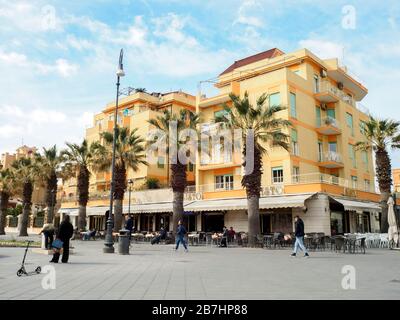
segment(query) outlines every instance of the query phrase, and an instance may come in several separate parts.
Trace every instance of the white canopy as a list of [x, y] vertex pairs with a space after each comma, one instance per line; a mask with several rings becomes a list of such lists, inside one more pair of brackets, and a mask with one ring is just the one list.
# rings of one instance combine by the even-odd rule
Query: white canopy
[[394, 201], [392, 197], [389, 197], [387, 204], [388, 204], [388, 225], [389, 223], [388, 235], [389, 241], [393, 240], [397, 245], [399, 238], [399, 236], [396, 219], [394, 211]]
[[363, 211], [370, 211], [377, 212], [381, 211], [381, 207], [378, 203], [370, 202], [358, 201], [354, 200], [344, 199], [336, 197], [333, 197], [334, 200], [342, 204], [343, 205], [345, 210], [362, 212]]

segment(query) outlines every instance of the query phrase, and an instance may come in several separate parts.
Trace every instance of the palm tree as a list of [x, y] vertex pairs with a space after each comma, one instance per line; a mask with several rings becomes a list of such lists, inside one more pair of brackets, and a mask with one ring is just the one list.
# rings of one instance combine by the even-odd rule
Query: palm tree
[[279, 105], [266, 106], [266, 102], [270, 95], [264, 94], [257, 99], [255, 108], [250, 104], [247, 91], [242, 99], [234, 93], [230, 94], [230, 98], [232, 102], [232, 108], [225, 104], [224, 107], [225, 114], [221, 114], [215, 117], [215, 122], [225, 124], [226, 127], [232, 129], [240, 129], [242, 133], [242, 141], [243, 145], [242, 152], [244, 160], [242, 166], [246, 169], [246, 161], [250, 159], [246, 158], [247, 139], [251, 139], [254, 146], [253, 159], [253, 169], [250, 173], [245, 169], [241, 184], [246, 189], [248, 212], [248, 239], [250, 247], [254, 245], [256, 235], [260, 233], [259, 206], [259, 200], [261, 188], [262, 162], [262, 156], [267, 153], [266, 144], [270, 147], [281, 147], [288, 151], [289, 145], [288, 140], [289, 136], [280, 130], [291, 125], [289, 121], [278, 117], [278, 113], [286, 108]]
[[64, 168], [65, 178], [77, 178], [77, 185], [79, 209], [78, 226], [79, 230], [82, 231], [86, 229], [86, 208], [89, 198], [89, 182], [91, 173], [90, 169], [99, 159], [97, 156], [96, 150], [98, 150], [96, 142], [91, 144], [88, 143], [86, 139], [84, 139], [81, 145], [70, 143], [66, 143], [67, 149], [61, 151], [60, 156], [64, 164]]
[[370, 116], [370, 120], [366, 123], [364, 131], [365, 141], [360, 141], [356, 143], [356, 150], [361, 150], [365, 151], [372, 150], [375, 152], [375, 163], [377, 178], [381, 195], [381, 205], [382, 209], [381, 222], [381, 232], [386, 233], [388, 229], [388, 207], [387, 202], [391, 192], [392, 179], [391, 172], [391, 162], [388, 149], [400, 149], [400, 123], [389, 119], [380, 120]]
[[[127, 170], [131, 169], [135, 172], [139, 169], [139, 165], [142, 164], [147, 165], [145, 159], [144, 148], [143, 146], [144, 140], [136, 134], [137, 130], [136, 128], [131, 131], [125, 127], [118, 127], [116, 133], [115, 171], [114, 172], [114, 230], [120, 230], [122, 223], [123, 200], [127, 185]], [[114, 134], [110, 132], [104, 132], [100, 135], [104, 140], [105, 146], [97, 144], [94, 150], [99, 156], [99, 160], [94, 163], [93, 167], [95, 171], [106, 171], [110, 170], [112, 159], [112, 147]]]
[[0, 168], [0, 235], [5, 235], [5, 228], [7, 212], [10, 197], [15, 193], [16, 189], [15, 183], [15, 179], [14, 175], [12, 171], [8, 169], [4, 169]]
[[[177, 160], [170, 164], [171, 176], [170, 184], [173, 191], [173, 232], [176, 232], [178, 221], [182, 219], [184, 211], [183, 208], [184, 192], [187, 185], [187, 174], [186, 176], [187, 165], [182, 163], [177, 155], [177, 151], [179, 150], [181, 144], [185, 144], [185, 142], [175, 141], [173, 142], [177, 144], [177, 150], [170, 150], [170, 141], [179, 140], [177, 137], [170, 136], [170, 122], [176, 122], [176, 133], [178, 137], [184, 129], [192, 129], [196, 130], [199, 123], [200, 122], [199, 115], [188, 110], [181, 109], [179, 113], [173, 113], [168, 110], [164, 110], [161, 115], [147, 121], [154, 127], [164, 133], [159, 142], [163, 143], [166, 147], [167, 153], [167, 162], [168, 160], [167, 168], [169, 165], [169, 157]], [[170, 154], [171, 152], [175, 152], [175, 154]]]
[[35, 181], [38, 175], [38, 169], [34, 162], [29, 158], [21, 158], [12, 163], [12, 170], [14, 171], [16, 179], [16, 183], [21, 190], [23, 206], [23, 208], [19, 233], [19, 236], [28, 236], [27, 227], [28, 229], [28, 222], [29, 216], [31, 212], [32, 200], [33, 189]]
[[46, 198], [45, 200], [47, 208], [46, 222], [49, 223], [53, 222], [55, 211], [57, 193], [57, 189], [58, 175], [60, 172], [61, 157], [60, 159], [58, 152], [56, 145], [52, 147], [47, 149], [43, 147], [43, 155], [36, 155], [36, 161], [39, 167], [42, 176], [45, 181], [46, 185]]

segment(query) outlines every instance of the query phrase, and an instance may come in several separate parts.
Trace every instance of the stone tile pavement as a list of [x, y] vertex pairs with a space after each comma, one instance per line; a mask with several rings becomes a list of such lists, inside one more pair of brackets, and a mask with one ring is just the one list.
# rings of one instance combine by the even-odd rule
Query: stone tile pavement
[[[16, 272], [22, 260], [24, 248], [0, 248], [0, 299], [175, 299], [398, 299], [400, 295], [400, 252], [381, 249], [368, 250], [366, 255], [339, 254], [330, 251], [322, 252], [312, 252], [309, 259], [301, 257], [291, 258], [289, 249], [280, 250], [241, 248], [190, 247], [190, 253], [184, 253], [183, 248], [175, 253], [171, 245], [132, 244], [130, 255], [106, 254], [102, 253], [103, 241], [72, 241], [76, 253], [70, 256], [70, 263], [53, 265], [56, 272], [56, 289], [42, 289], [42, 281], [47, 274], [42, 274], [18, 278]], [[356, 273], [356, 290], [344, 290], [341, 285], [344, 275], [341, 268], [346, 265], [354, 266]], [[28, 252], [26, 268], [31, 271], [38, 265], [44, 266], [49, 264], [50, 256]]]

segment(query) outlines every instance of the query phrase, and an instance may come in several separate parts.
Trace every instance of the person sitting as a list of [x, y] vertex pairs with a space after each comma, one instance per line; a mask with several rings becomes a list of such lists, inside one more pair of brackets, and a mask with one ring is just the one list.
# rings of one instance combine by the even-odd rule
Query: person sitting
[[221, 240], [220, 247], [227, 247], [228, 231], [228, 229], [224, 226], [223, 228], [223, 232]]
[[96, 231], [95, 229], [91, 230], [90, 229], [84, 233], [83, 236], [82, 240], [90, 240], [90, 238], [93, 238], [95, 240]]
[[151, 244], [153, 245], [157, 243], [158, 244], [159, 244], [161, 240], [165, 240], [166, 238], [167, 233], [165, 229], [162, 227], [159, 234], [151, 240]]
[[233, 227], [230, 227], [230, 228], [228, 232], [228, 242], [233, 242], [233, 241], [235, 237], [236, 232], [234, 231]]

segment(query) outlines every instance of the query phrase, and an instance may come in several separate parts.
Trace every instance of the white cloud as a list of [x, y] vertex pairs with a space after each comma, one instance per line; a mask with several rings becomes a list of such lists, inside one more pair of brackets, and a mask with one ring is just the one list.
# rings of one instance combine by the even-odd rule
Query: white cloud
[[234, 22], [234, 24], [238, 23], [239, 24], [247, 25], [258, 28], [264, 26], [264, 21], [262, 15], [263, 11], [263, 7], [258, 1], [254, 0], [245, 0], [238, 9], [237, 14], [237, 18]]
[[40, 62], [30, 61], [26, 55], [14, 52], [5, 52], [0, 49], [0, 65], [2, 64], [8, 66], [27, 68], [31, 70], [40, 74], [49, 74], [53, 72], [58, 74], [63, 77], [68, 77], [73, 75], [77, 73], [78, 69], [78, 65], [71, 63], [65, 59], [57, 59], [54, 64], [44, 64]]
[[330, 41], [314, 39], [308, 39], [304, 40], [299, 40], [299, 44], [302, 48], [306, 48], [315, 54], [320, 58], [324, 59], [337, 58], [341, 61], [343, 61], [343, 53], [344, 47], [342, 44]]
[[47, 147], [56, 144], [61, 149], [64, 145], [65, 141], [74, 142], [80, 142], [83, 138], [85, 128], [91, 125], [93, 114], [89, 112], [84, 112], [80, 114], [66, 113], [50, 109], [35, 107], [34, 108], [6, 105], [0, 105], [0, 117], [1, 121], [0, 126], [0, 154], [6, 151], [12, 152], [23, 140], [26, 145], [41, 147], [43, 146]]

